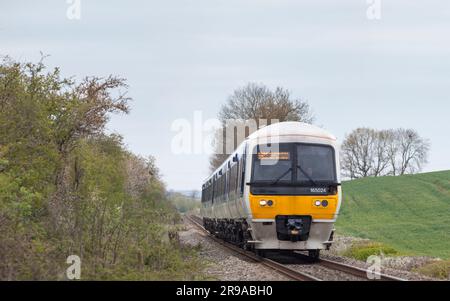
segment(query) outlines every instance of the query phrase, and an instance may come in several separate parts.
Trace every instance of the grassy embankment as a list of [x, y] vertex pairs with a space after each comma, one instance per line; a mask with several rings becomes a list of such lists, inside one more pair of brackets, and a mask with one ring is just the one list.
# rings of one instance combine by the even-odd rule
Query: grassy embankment
[[345, 182], [343, 184], [344, 201], [341, 209], [341, 213], [337, 223], [337, 228], [339, 233], [370, 239], [387, 244], [402, 252], [409, 254], [434, 256], [450, 260], [450, 171], [443, 171], [395, 177], [368, 178]]
[[336, 227], [339, 234], [348, 235], [369, 239], [376, 242], [365, 245], [354, 246], [345, 254], [356, 258], [364, 259], [371, 254], [381, 250], [387, 255], [421, 255], [438, 257], [444, 259], [443, 262], [431, 264], [422, 268], [427, 275], [429, 268], [433, 270], [431, 274], [445, 276], [450, 265], [450, 171], [435, 172], [394, 177], [367, 178], [344, 182], [343, 186], [344, 200]]

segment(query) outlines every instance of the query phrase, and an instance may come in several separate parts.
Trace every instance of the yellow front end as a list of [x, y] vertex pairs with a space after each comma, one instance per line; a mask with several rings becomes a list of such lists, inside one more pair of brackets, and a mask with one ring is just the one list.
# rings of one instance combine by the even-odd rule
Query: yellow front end
[[334, 220], [339, 203], [339, 199], [338, 194], [332, 195], [311, 196], [281, 195], [254, 195], [250, 194], [249, 200], [253, 219], [274, 219], [278, 215], [307, 215], [311, 216], [313, 220]]

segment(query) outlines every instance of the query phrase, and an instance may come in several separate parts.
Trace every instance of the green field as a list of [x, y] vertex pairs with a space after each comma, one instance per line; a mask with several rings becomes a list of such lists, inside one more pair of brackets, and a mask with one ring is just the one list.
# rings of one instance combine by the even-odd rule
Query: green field
[[445, 259], [450, 259], [450, 171], [442, 171], [422, 174], [393, 177], [367, 178], [343, 182], [344, 199], [336, 227], [338, 234], [355, 236], [370, 239], [388, 244], [403, 253], [414, 255], [426, 255], [439, 257]]

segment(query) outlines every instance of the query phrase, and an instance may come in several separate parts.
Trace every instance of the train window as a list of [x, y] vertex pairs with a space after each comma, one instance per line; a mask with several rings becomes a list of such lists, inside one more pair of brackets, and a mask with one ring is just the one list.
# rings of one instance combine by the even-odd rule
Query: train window
[[275, 181], [282, 182], [291, 181], [294, 173], [293, 169], [292, 144], [272, 144], [269, 148], [264, 145], [259, 145], [255, 147], [253, 154], [253, 181]]
[[227, 194], [227, 183], [228, 177], [227, 173], [224, 173], [224, 190], [223, 188], [224, 192], [224, 201], [226, 200]]
[[237, 189], [236, 187], [237, 194], [240, 190], [241, 176], [241, 168], [242, 164], [241, 160], [238, 159], [237, 166], [238, 164], [237, 171]]
[[[250, 187], [252, 194], [261, 195], [267, 194], [290, 195], [308, 195], [311, 191], [310, 187], [326, 186], [336, 182], [336, 167], [334, 150], [331, 146], [327, 145], [300, 143], [280, 143], [275, 151], [272, 152], [262, 151], [260, 146], [255, 147], [253, 155], [252, 174], [252, 178], [251, 182], [255, 184]], [[274, 164], [262, 164], [266, 162]]]
[[[230, 187], [230, 170], [228, 169], [225, 174], [226, 178], [226, 192], [225, 194], [227, 199], [229, 197]], [[229, 161], [227, 165], [229, 168], [230, 164]]]
[[239, 184], [239, 167], [240, 165], [238, 160], [237, 163], [235, 165], [235, 188], [234, 188], [236, 195], [238, 190]]
[[234, 172], [236, 164], [233, 164], [230, 170], [230, 178], [229, 183], [230, 181], [230, 187], [229, 192], [232, 198], [234, 198], [235, 184], [235, 177]]
[[224, 180], [224, 176], [220, 176], [219, 181], [219, 201], [220, 203], [223, 199], [223, 192]]
[[229, 196], [231, 199], [235, 199], [237, 181], [236, 180], [237, 174], [236, 169], [237, 171], [237, 164], [233, 164], [230, 170], [229, 189]]
[[243, 196], [244, 189], [245, 183], [244, 184], [245, 178], [245, 167], [246, 161], [245, 156], [246, 158], [246, 154], [245, 149], [244, 151], [239, 162], [239, 168], [240, 166], [239, 173], [240, 180], [239, 182], [239, 186], [240, 196]]
[[213, 186], [212, 193], [212, 202], [214, 203], [216, 201], [217, 197], [217, 180], [214, 176], [213, 181], [212, 188]]
[[222, 193], [221, 189], [221, 185], [222, 177], [220, 177], [216, 180], [218, 181], [218, 187], [217, 185], [218, 194], [217, 192], [218, 198], [218, 202], [220, 203]]
[[328, 181], [335, 182], [336, 180], [335, 174], [334, 157], [333, 149], [329, 146], [318, 145], [298, 144], [297, 147], [297, 181], [301, 182], [313, 180], [314, 181]]
[[215, 201], [219, 202], [220, 200], [220, 178], [216, 178], [216, 186], [214, 190], [215, 190], [214, 195], [214, 201], [217, 202]]
[[234, 177], [233, 176], [234, 165], [230, 168], [229, 172], [228, 185], [228, 195], [229, 199], [233, 199], [233, 186], [234, 188], [233, 181]]
[[224, 181], [224, 177], [221, 177], [220, 180], [220, 202], [224, 201], [223, 200], [223, 193]]
[[223, 198], [225, 201], [226, 193], [226, 184], [227, 180], [226, 171], [224, 171], [223, 176], [224, 180], [223, 178]]
[[206, 191], [204, 187], [202, 188], [201, 201], [203, 204], [205, 201], [205, 193]]
[[221, 181], [223, 181], [223, 177], [221, 176], [220, 175], [219, 181], [220, 185], [219, 186], [219, 191], [220, 201], [222, 198], [222, 186], [223, 182]]
[[223, 179], [222, 194], [222, 201], [224, 202], [226, 198], [226, 174], [224, 171], [223, 175]]
[[208, 201], [211, 201], [212, 203], [212, 188], [211, 183], [208, 188]]

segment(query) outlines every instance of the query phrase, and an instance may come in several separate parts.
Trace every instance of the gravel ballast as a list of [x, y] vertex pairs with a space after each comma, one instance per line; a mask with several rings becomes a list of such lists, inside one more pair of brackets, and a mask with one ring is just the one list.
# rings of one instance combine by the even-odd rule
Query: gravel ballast
[[[407, 280], [423, 281], [438, 280], [442, 280], [440, 279], [432, 278], [412, 271], [414, 269], [436, 260], [434, 258], [423, 256], [395, 256], [393, 257], [384, 257], [381, 261], [381, 273], [387, 274]], [[321, 258], [327, 259], [366, 269], [371, 265], [363, 261], [343, 256], [341, 254], [354, 243], [369, 242], [369, 240], [354, 237], [335, 235], [333, 244], [329, 251], [321, 251]]]
[[179, 233], [180, 243], [193, 246], [201, 245], [200, 255], [208, 264], [204, 272], [209, 280], [234, 281], [285, 281], [290, 279], [266, 267], [259, 263], [253, 262], [246, 258], [242, 258], [209, 238], [202, 232], [189, 222], [185, 221], [185, 230]]
[[[193, 246], [200, 246], [199, 254], [208, 265], [204, 270], [205, 278], [211, 280], [234, 281], [283, 281], [291, 279], [257, 262], [255, 262], [228, 249], [214, 241], [206, 234], [190, 222], [185, 219], [185, 229], [179, 233], [180, 241], [183, 244]], [[420, 257], [400, 256], [398, 257], [387, 257], [382, 260], [381, 273], [408, 280], [440, 280], [432, 278], [410, 271], [434, 259], [427, 257]], [[288, 264], [290, 268], [298, 270], [314, 276], [323, 280], [332, 281], [358, 281], [365, 280], [352, 275], [315, 264], [294, 260], [288, 255], [275, 254], [268, 254], [269, 258]], [[353, 243], [357, 241], [365, 241], [362, 239], [344, 236], [335, 236], [335, 241], [330, 251], [321, 251], [321, 258], [343, 263], [365, 269], [369, 268], [370, 264], [362, 261], [346, 257], [340, 255]]]

